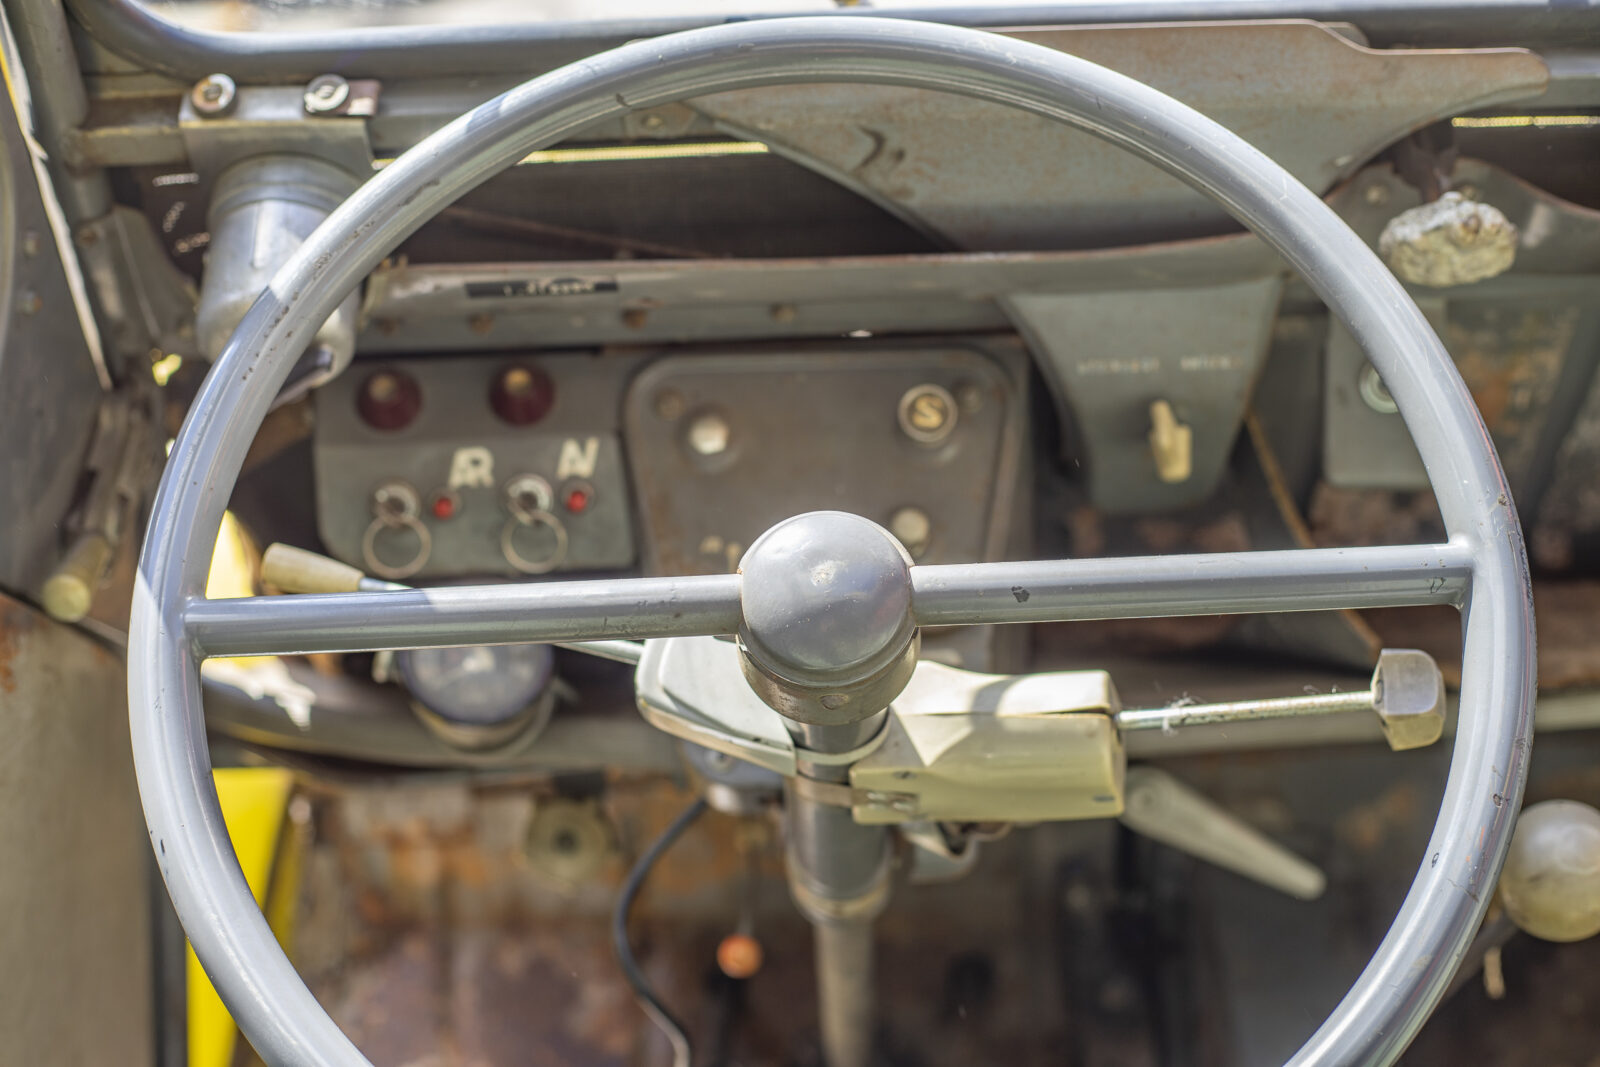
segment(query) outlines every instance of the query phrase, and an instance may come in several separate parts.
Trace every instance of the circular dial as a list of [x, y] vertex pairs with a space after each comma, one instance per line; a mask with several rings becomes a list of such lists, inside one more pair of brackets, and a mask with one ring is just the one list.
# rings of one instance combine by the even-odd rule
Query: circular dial
[[451, 723], [469, 727], [494, 727], [513, 719], [534, 704], [549, 685], [553, 672], [553, 653], [548, 645], [502, 645], [407, 650], [396, 654], [396, 663], [403, 681], [417, 701], [434, 714]]

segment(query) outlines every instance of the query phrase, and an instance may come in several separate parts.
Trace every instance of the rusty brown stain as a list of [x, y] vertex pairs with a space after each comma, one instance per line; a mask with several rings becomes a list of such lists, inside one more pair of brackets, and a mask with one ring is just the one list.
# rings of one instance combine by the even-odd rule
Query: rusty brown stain
[[0, 691], [15, 693], [18, 684], [13, 665], [21, 653], [21, 636], [32, 631], [38, 624], [33, 610], [7, 599], [0, 610]]

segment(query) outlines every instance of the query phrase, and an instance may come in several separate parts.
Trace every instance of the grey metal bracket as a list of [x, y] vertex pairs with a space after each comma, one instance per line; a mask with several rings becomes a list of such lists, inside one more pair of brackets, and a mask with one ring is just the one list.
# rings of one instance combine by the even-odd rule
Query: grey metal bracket
[[794, 778], [797, 771], [796, 748], [782, 717], [759, 698], [745, 681], [739, 662], [740, 652], [736, 644], [712, 636], [647, 641], [635, 677], [638, 707], [647, 722], [666, 733]]
[[365, 118], [343, 115], [309, 117], [305, 112], [303, 87], [290, 86], [239, 87], [235, 104], [226, 115], [208, 116], [196, 111], [191, 95], [185, 94], [179, 113], [179, 129], [192, 166], [203, 179], [209, 180], [240, 159], [272, 153], [285, 153], [310, 156], [327, 161], [363, 178], [372, 172], [373, 154]]

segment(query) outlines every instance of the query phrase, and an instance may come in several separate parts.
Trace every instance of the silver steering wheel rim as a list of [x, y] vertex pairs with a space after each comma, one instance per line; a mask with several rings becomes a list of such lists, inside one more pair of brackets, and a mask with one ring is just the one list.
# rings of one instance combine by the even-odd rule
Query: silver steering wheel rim
[[[1089, 131], [1146, 158], [1210, 195], [1281, 253], [1351, 331], [1389, 386], [1426, 465], [1450, 539], [1444, 545], [912, 568], [912, 608], [919, 625], [1450, 603], [1466, 617], [1459, 725], [1440, 816], [1414, 882], [1389, 932], [1354, 986], [1291, 1064], [1389, 1064], [1401, 1054], [1443, 992], [1488, 903], [1521, 801], [1532, 734], [1534, 636], [1530, 588], [1520, 527], [1492, 443], [1452, 361], [1410, 298], [1368, 247], [1315, 195], [1247, 143], [1193, 110], [1137, 82], [1061, 52], [973, 30], [888, 19], [819, 17], [738, 23], [634, 43], [542, 76], [476, 109], [422, 142], [363, 186], [312, 235], [253, 306], [207, 379], [169, 456], [142, 556], [133, 607], [129, 661], [130, 712], [138, 782], [154, 851], [181, 921], [215, 985], [254, 1048], [272, 1065], [363, 1065], [367, 1062], [311, 996], [262, 919], [231, 848], [212, 785], [198, 670], [204, 655], [729, 633], [739, 628], [737, 575], [206, 602], [202, 596], [213, 542], [254, 428], [320, 322], [403, 238], [467, 190], [532, 152], [617, 113], [720, 91], [805, 82], [877, 83], [941, 90], [1007, 104]], [[1006, 591], [1025, 582], [1034, 593], [1023, 605]]]

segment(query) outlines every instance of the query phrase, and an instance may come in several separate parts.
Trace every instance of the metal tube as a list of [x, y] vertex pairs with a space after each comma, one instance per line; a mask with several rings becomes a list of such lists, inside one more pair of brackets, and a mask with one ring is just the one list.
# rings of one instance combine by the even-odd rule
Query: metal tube
[[913, 611], [919, 623], [927, 626], [1313, 610], [1461, 603], [1473, 568], [1471, 547], [1461, 542], [1440, 545], [1296, 550], [1028, 562], [920, 566], [912, 569]]
[[820, 1029], [825, 1067], [869, 1067], [872, 1057], [875, 1011], [875, 956], [872, 924], [869, 920], [814, 924], [814, 930]]
[[1258, 720], [1321, 715], [1374, 709], [1374, 694], [1370, 689], [1345, 693], [1320, 694], [1297, 697], [1251, 700], [1235, 702], [1120, 711], [1115, 716], [1118, 728], [1124, 731], [1174, 728]]
[[281, 655], [321, 651], [355, 651], [537, 642], [566, 643], [592, 638], [617, 639], [728, 634], [737, 631], [739, 618], [738, 575], [715, 575], [694, 577], [445, 587], [399, 591], [317, 594], [189, 601], [183, 621], [196, 645], [210, 656]]
[[[919, 623], [931, 626], [1458, 603], [1471, 573], [1471, 551], [1463, 544], [928, 566], [912, 568], [913, 608]], [[738, 577], [726, 575], [628, 581], [521, 584], [193, 601], [185, 614], [192, 637], [208, 655], [262, 655], [527, 642], [731, 634], [738, 629]]]
[[1526, 556], [1509, 489], [1473, 400], [1430, 325], [1374, 252], [1317, 197], [1240, 137], [1155, 90], [1072, 56], [1020, 41], [916, 22], [822, 17], [782, 21], [752, 21], [629, 45], [513, 90], [439, 131], [365, 184], [308, 239], [249, 312], [194, 403], [165, 468], [135, 586], [128, 662], [133, 746], [146, 821], [168, 886], [192, 943], [238, 1023], [266, 1063], [324, 1067], [367, 1062], [315, 1001], [278, 946], [239, 869], [210, 779], [196, 645], [185, 629], [189, 601], [202, 594], [218, 526], [252, 434], [311, 335], [342, 298], [406, 236], [463, 193], [531, 152], [627, 110], [711, 93], [780, 84], [835, 82], [907, 85], [1006, 103], [1095, 134], [1164, 168], [1211, 196], [1274, 247], [1352, 333], [1388, 385], [1424, 460], [1447, 529], [1473, 559], [1457, 744], [1436, 834], [1396, 921], [1357, 983], [1293, 1062], [1297, 1065], [1387, 1064], [1397, 1058], [1426, 1018], [1480, 920], [1506, 849], [1526, 776], [1533, 698], [1533, 626]]
[[[66, 0], [74, 16], [102, 44], [145, 67], [190, 81], [221, 69], [240, 81], [302, 79], [326, 72], [377, 78], [408, 77], [423, 69], [434, 75], [536, 74], [639, 39], [722, 23], [726, 17], [711, 14], [624, 20], [527, 22], [495, 25], [379, 26], [309, 33], [212, 31], [190, 28], [163, 17], [137, 0]], [[1586, 6], [1558, 0], [1485, 0], [1464, 4], [1456, 0], [1100, 0], [1086, 3], [1006, 4], [861, 10], [860, 15], [941, 23], [972, 28], [1291, 18], [1355, 23], [1375, 46], [1503, 45], [1580, 47], [1600, 42], [1600, 27]], [[747, 15], [751, 19], [784, 17], [782, 12]], [[790, 17], [817, 16], [815, 11], [795, 11]], [[828, 13], [836, 17], [855, 13], [846, 8]]]
[[89, 113], [88, 98], [63, 8], [53, 0], [14, 0], [6, 6], [6, 15], [14, 34], [28, 83], [34, 133], [45, 150], [55, 191], [67, 220], [71, 225], [102, 217], [112, 208], [110, 182], [102, 169], [80, 169], [74, 166], [72, 138]]
[[[873, 921], [888, 901], [889, 839], [886, 827], [855, 824], [849, 809], [815, 802], [792, 788], [787, 793], [787, 866], [792, 895], [813, 927], [818, 1013], [825, 1067], [869, 1067], [875, 1018]], [[814, 752], [842, 753], [857, 747], [883, 727], [887, 713], [881, 711], [863, 721], [837, 726], [789, 724], [798, 744]], [[848, 782], [848, 767], [808, 763], [801, 752], [800, 774], [822, 781]]]

